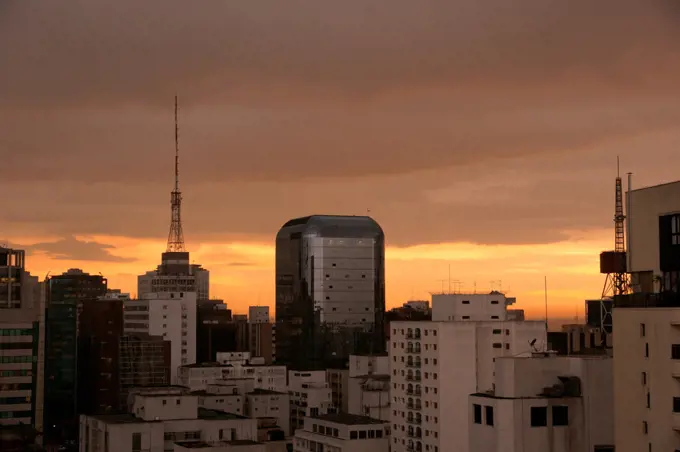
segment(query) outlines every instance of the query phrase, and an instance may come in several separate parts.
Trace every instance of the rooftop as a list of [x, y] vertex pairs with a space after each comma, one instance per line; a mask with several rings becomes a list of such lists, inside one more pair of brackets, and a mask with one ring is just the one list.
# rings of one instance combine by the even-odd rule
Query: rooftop
[[[124, 414], [92, 415], [89, 417], [96, 419], [107, 424], [130, 424], [150, 422], [164, 422], [160, 420], [146, 421], [133, 415], [133, 414], [126, 413]], [[212, 410], [198, 407], [198, 419], [205, 420], [234, 420], [249, 419], [246, 417], [235, 414], [216, 410]]]
[[261, 443], [255, 441], [247, 440], [220, 441], [210, 443], [203, 441], [197, 440], [199, 441], [179, 441], [174, 443], [186, 448], [191, 449], [196, 449], [216, 447], [231, 445], [237, 446], [242, 445], [257, 445]]
[[313, 419], [340, 424], [347, 425], [368, 425], [387, 424], [387, 422], [372, 418], [367, 416], [357, 415], [345, 413], [337, 413], [333, 414], [330, 414], [312, 417], [311, 418]]
[[680, 293], [669, 291], [665, 292], [659, 293], [632, 293], [632, 294], [616, 296], [613, 305], [615, 309], [622, 308], [680, 308]]
[[283, 392], [266, 389], [258, 388], [256, 388], [249, 392], [248, 391], [248, 395], [287, 395], [287, 393]]
[[382, 381], [389, 381], [392, 377], [388, 374], [367, 374], [363, 375], [359, 375], [351, 378], [355, 378], [368, 379]]

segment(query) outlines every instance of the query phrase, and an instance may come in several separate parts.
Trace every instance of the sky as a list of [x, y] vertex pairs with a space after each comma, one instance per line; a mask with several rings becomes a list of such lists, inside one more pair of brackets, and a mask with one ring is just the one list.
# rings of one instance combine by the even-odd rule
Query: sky
[[372, 215], [386, 231], [387, 305], [393, 306], [443, 290], [506, 290], [531, 317], [544, 316], [544, 281], [547, 277], [550, 316], [583, 318], [583, 300], [600, 297], [604, 279], [598, 272], [598, 254], [613, 247], [614, 180], [618, 155], [623, 173], [632, 172], [634, 188], [678, 179], [680, 167], [680, 2], [673, 0], [485, 0], [346, 0], [338, 3], [313, 0], [252, 0], [245, 2], [167, 0], [163, 2], [73, 0], [66, 3], [31, 0], [5, 0], [0, 3], [0, 152], [2, 167], [3, 214], [0, 218], [0, 242], [28, 250], [27, 269], [41, 277], [75, 267], [107, 276], [110, 286], [136, 293], [136, 275], [156, 267], [165, 248], [170, 218], [174, 144], [173, 95], [180, 96], [181, 182], [185, 239], [193, 260], [211, 271], [211, 294], [241, 313], [254, 304], [274, 304], [274, 234], [287, 219], [312, 214]]

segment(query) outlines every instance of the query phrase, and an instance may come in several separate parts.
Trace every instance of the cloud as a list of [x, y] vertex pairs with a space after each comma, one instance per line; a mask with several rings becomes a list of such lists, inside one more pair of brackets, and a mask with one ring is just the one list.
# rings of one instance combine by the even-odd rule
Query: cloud
[[16, 245], [16, 247], [26, 250], [29, 254], [38, 253], [46, 254], [50, 258], [57, 260], [80, 261], [115, 262], [133, 262], [137, 260], [136, 258], [123, 257], [112, 254], [111, 251], [116, 249], [114, 246], [86, 240], [79, 240], [75, 237], [69, 236], [54, 242], [37, 243], [26, 245]]

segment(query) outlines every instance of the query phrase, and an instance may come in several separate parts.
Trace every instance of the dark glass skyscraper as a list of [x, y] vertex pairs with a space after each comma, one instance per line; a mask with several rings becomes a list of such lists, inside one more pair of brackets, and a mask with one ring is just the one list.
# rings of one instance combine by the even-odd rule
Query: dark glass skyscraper
[[276, 237], [276, 361], [297, 370], [308, 370], [345, 366], [349, 355], [355, 353], [381, 353], [385, 351], [384, 323], [385, 303], [384, 274], [384, 234], [380, 226], [368, 216], [345, 216], [315, 215], [292, 220], [283, 225]]

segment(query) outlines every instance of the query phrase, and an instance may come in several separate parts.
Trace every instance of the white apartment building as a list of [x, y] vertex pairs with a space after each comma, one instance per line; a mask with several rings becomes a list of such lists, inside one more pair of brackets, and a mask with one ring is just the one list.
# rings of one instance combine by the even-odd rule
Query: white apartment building
[[349, 369], [326, 369], [326, 380], [331, 390], [331, 401], [338, 412], [348, 412], [349, 392]]
[[270, 323], [270, 317], [269, 306], [250, 306], [249, 308], [248, 319], [249, 323]]
[[[614, 452], [614, 406], [612, 380], [613, 372], [613, 360], [606, 356], [577, 357], [557, 356], [552, 353], [536, 353], [531, 357], [502, 357], [495, 360], [494, 390], [470, 395], [468, 404], [469, 450], [473, 452], [513, 452], [544, 451], [577, 452]], [[413, 431], [417, 436], [423, 432], [416, 426]]]
[[176, 442], [199, 441], [213, 443], [224, 441], [255, 441], [257, 437], [257, 420], [237, 415], [199, 407], [197, 397], [189, 395], [177, 388], [167, 388], [148, 391], [138, 391], [130, 396], [130, 414], [95, 415], [81, 415], [79, 452], [129, 452], [133, 451], [156, 452], [172, 451]]
[[204, 390], [191, 392], [191, 395], [198, 396], [199, 407], [237, 414], [252, 418], [273, 418], [285, 436], [289, 436], [290, 426], [290, 395], [286, 392], [280, 392], [256, 388], [249, 385], [242, 386], [217, 384], [210, 385]]
[[390, 431], [388, 423], [367, 417], [341, 413], [305, 418], [304, 428], [298, 429], [295, 434], [293, 450], [297, 452], [321, 451], [326, 452], [389, 452], [389, 437]]
[[331, 389], [326, 381], [326, 375], [325, 371], [288, 371], [288, 391], [290, 395], [290, 432], [293, 433], [299, 428], [304, 427], [304, 417], [324, 415], [335, 411], [335, 407], [333, 406]]
[[[514, 322], [493, 320], [484, 322], [464, 321], [409, 321], [392, 322], [390, 352], [391, 395], [392, 451], [468, 452], [468, 394], [494, 389], [494, 359], [505, 356], [531, 356], [532, 351], [545, 349], [545, 323], [536, 321]], [[421, 435], [416, 437], [417, 428], [421, 428]]]
[[209, 385], [217, 383], [227, 383], [232, 381], [245, 380], [250, 382], [252, 388], [264, 389], [281, 392], [287, 392], [286, 366], [253, 365], [202, 363], [182, 366], [178, 370], [177, 384], [187, 387], [193, 390], [204, 390]]
[[432, 294], [432, 321], [477, 321], [500, 320], [507, 320], [507, 307], [515, 303], [515, 298], [506, 297], [503, 293], [497, 291], [493, 291], [487, 294], [466, 294], [458, 293], [436, 294]]
[[614, 343], [614, 382], [616, 452], [645, 451], [680, 450], [680, 306], [676, 295], [676, 307], [654, 307], [653, 298], [647, 299], [641, 297], [639, 306], [615, 307], [613, 311], [613, 322], [615, 326]]
[[150, 293], [146, 299], [124, 301], [124, 334], [144, 333], [156, 336], [161, 336], [171, 342], [171, 381], [176, 383], [177, 379], [178, 366], [196, 363], [196, 326], [197, 306], [196, 293], [190, 292], [170, 292], [166, 293]]
[[350, 414], [362, 415], [385, 421], [389, 421], [391, 417], [390, 409], [391, 405], [390, 400], [390, 366], [389, 355], [351, 355], [349, 363], [348, 396], [348, 410]]

